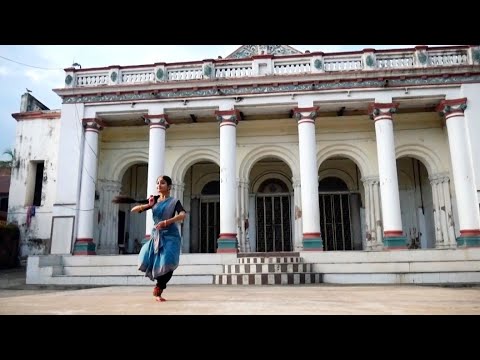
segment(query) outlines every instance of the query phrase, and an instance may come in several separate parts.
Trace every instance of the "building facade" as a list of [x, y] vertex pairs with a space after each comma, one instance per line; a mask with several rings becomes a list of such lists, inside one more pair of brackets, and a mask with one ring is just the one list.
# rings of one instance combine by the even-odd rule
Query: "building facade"
[[302, 53], [286, 45], [245, 45], [224, 59], [87, 69], [65, 68], [65, 87], [53, 90], [63, 99], [62, 109], [17, 112], [16, 161], [12, 170], [8, 220], [21, 226], [21, 256], [45, 254], [106, 255], [135, 252], [138, 244], [148, 237], [153, 225], [150, 212], [130, 215], [130, 206], [111, 203], [114, 196], [121, 194], [142, 199], [155, 192], [155, 178], [163, 173], [173, 178], [173, 195], [181, 200], [188, 214], [180, 227], [183, 239], [182, 253], [211, 253], [317, 251], [383, 251], [399, 249], [453, 249], [480, 246], [480, 143], [475, 140], [480, 132], [480, 46], [468, 46], [382, 50], [367, 49], [345, 53]]

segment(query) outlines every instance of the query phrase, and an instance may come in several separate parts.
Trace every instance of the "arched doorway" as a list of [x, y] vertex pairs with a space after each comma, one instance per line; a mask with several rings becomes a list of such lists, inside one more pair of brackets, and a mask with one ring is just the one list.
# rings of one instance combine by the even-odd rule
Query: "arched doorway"
[[207, 183], [202, 189], [200, 198], [199, 215], [199, 225], [198, 252], [203, 253], [215, 253], [220, 232], [220, 183], [218, 180], [214, 180]]
[[318, 195], [319, 199], [320, 230], [322, 235], [324, 251], [338, 251], [359, 250], [363, 250], [362, 231], [361, 227], [362, 219], [361, 209], [362, 203], [360, 185], [360, 172], [355, 162], [347, 158], [341, 157], [334, 157], [326, 160], [321, 164], [319, 171]]
[[354, 238], [352, 235], [351, 197], [352, 195], [344, 181], [336, 177], [327, 177], [319, 182], [319, 196], [320, 218], [321, 231], [324, 241], [324, 251], [339, 250], [352, 250], [355, 248], [354, 243]]
[[[146, 220], [147, 212], [143, 212], [139, 214], [131, 214], [130, 211], [133, 205], [127, 204], [120, 204], [118, 210], [118, 239], [119, 249], [125, 253], [135, 253], [139, 251], [139, 246], [145, 237], [146, 229]], [[147, 197], [148, 164], [142, 163], [132, 165], [127, 169], [122, 178], [121, 194], [137, 199], [143, 199]]]
[[407, 246], [412, 249], [423, 248], [435, 248], [435, 226], [433, 208], [433, 201], [432, 190], [428, 176], [428, 171], [422, 162], [417, 159], [410, 157], [403, 157], [397, 160], [397, 169], [399, 189], [402, 224], [403, 231], [407, 239]]
[[185, 187], [184, 196], [188, 219], [188, 226], [184, 228], [183, 238], [185, 243], [183, 247], [183, 252], [196, 253], [215, 253], [217, 248], [217, 242], [220, 232], [220, 187], [219, 166], [213, 162], [207, 161], [201, 161], [192, 165], [187, 171], [184, 179]]
[[291, 196], [285, 183], [279, 179], [271, 178], [262, 182], [258, 189], [256, 197], [256, 251], [261, 252], [283, 252], [292, 250], [291, 229], [291, 205], [290, 200]]
[[293, 200], [292, 173], [290, 167], [282, 160], [276, 157], [265, 157], [254, 164], [249, 174], [250, 192], [248, 208], [248, 220], [247, 241], [249, 242], [251, 251], [258, 252], [284, 252], [293, 250]]

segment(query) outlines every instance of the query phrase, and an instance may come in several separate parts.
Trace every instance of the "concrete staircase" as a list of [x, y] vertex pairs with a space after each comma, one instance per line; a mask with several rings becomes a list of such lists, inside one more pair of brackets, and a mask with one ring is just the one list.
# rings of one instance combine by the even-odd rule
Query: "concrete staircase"
[[[349, 251], [327, 252], [305, 251], [296, 253], [202, 254], [181, 254], [180, 264], [169, 284], [275, 285], [328, 283], [335, 284], [480, 284], [480, 248], [465, 249], [373, 251]], [[28, 257], [26, 284], [103, 286], [114, 285], [150, 285], [154, 284], [137, 269], [137, 255], [106, 255], [84, 256], [60, 255], [44, 255]]]
[[[137, 255], [107, 255], [99, 256], [46, 255], [44, 256], [29, 256], [27, 267], [27, 284], [84, 285], [151, 285], [154, 283], [138, 270]], [[213, 284], [215, 274], [221, 273], [224, 264], [232, 262], [236, 259], [236, 254], [181, 254], [180, 259], [180, 265], [175, 272], [169, 284]]]
[[322, 274], [312, 272], [312, 264], [304, 263], [299, 253], [290, 252], [288, 253], [239, 253], [236, 263], [232, 264], [223, 265], [223, 274], [215, 275], [215, 284], [220, 285], [290, 285], [322, 283]]

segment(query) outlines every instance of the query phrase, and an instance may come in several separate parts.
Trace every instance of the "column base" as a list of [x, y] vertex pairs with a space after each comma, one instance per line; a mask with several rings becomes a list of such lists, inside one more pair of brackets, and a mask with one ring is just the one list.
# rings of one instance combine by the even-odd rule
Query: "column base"
[[236, 234], [224, 233], [226, 234], [220, 234], [218, 239], [217, 240], [217, 253], [238, 253], [238, 242], [236, 236]]
[[96, 255], [96, 246], [92, 239], [90, 238], [82, 238], [80, 239], [76, 239], [74, 246], [73, 253], [73, 255]]
[[304, 233], [303, 236], [303, 251], [323, 251], [323, 241], [320, 233]]
[[451, 245], [443, 243], [443, 242], [439, 243], [436, 243], [435, 245], [435, 249], [441, 250], [446, 249], [451, 249], [452, 247]]
[[480, 247], [480, 236], [461, 236], [456, 239], [457, 243], [457, 248]]
[[405, 236], [400, 236], [388, 237], [384, 236], [383, 241], [383, 249], [386, 250], [400, 250], [407, 249], [407, 240]]
[[376, 242], [371, 242], [371, 244], [367, 244], [365, 250], [366, 251], [382, 251], [384, 247], [383, 244], [384, 243], [378, 243], [375, 241]]

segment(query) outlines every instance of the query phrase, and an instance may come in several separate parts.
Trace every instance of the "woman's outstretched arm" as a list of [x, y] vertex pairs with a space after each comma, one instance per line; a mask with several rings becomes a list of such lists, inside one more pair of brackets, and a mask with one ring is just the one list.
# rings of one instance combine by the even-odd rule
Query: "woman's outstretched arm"
[[148, 200], [148, 204], [143, 204], [134, 206], [131, 210], [131, 212], [136, 212], [140, 213], [147, 210], [152, 208], [154, 204], [155, 200], [155, 198], [152, 194], [152, 196], [150, 196]]

